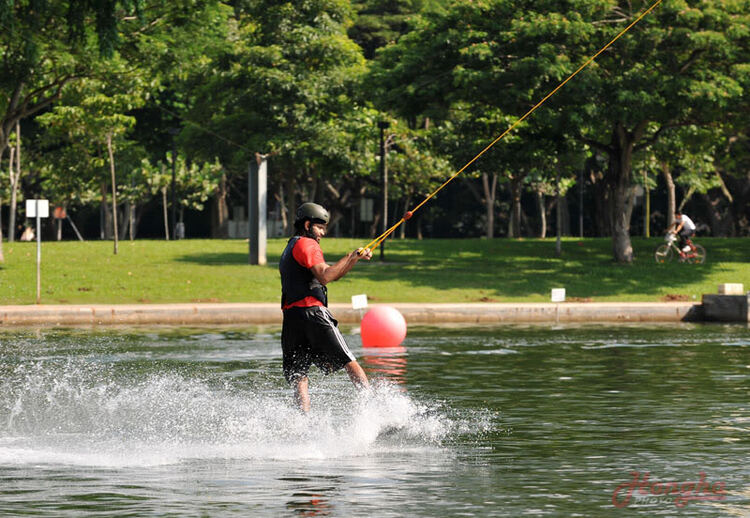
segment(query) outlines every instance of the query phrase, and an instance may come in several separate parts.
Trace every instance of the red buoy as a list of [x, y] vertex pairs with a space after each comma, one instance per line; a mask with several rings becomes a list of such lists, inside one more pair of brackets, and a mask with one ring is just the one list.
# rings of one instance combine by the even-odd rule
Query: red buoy
[[398, 347], [403, 341], [406, 335], [407, 327], [406, 322], [402, 314], [395, 308], [388, 306], [373, 306], [364, 316], [361, 323], [361, 332], [362, 342], [364, 347]]
[[404, 214], [403, 218], [404, 220], [408, 220], [412, 217], [413, 213], [412, 211], [408, 211]]

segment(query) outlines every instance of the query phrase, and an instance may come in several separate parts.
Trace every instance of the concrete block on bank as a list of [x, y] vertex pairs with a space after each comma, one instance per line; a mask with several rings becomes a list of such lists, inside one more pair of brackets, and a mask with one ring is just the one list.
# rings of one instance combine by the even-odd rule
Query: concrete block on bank
[[723, 295], [745, 295], [743, 283], [723, 283], [718, 286], [718, 294]]
[[[396, 303], [392, 305], [401, 312], [409, 324], [435, 325], [440, 324], [494, 324], [526, 322], [672, 322], [701, 320], [701, 306], [690, 302], [655, 303], [618, 303], [476, 303], [448, 304]], [[184, 304], [150, 304], [77, 306], [73, 305], [27, 306], [0, 306], [0, 326], [75, 325], [223, 325], [282, 325], [282, 311], [277, 303], [202, 303]], [[332, 304], [332, 311], [338, 322], [358, 325], [362, 317], [360, 311], [352, 309], [351, 304]]]
[[704, 294], [702, 298], [703, 316], [706, 321], [735, 322], [750, 322], [749, 305], [750, 295], [738, 295]]

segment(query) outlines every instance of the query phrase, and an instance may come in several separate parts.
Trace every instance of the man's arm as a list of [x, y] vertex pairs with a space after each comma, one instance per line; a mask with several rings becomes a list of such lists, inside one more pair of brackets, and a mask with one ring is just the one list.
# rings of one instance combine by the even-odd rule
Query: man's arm
[[360, 259], [370, 260], [372, 256], [372, 252], [368, 249], [360, 256], [360, 252], [362, 249], [358, 249], [345, 256], [333, 265], [329, 265], [325, 263], [320, 263], [311, 267], [313, 274], [321, 284], [326, 285], [341, 278], [349, 272]]

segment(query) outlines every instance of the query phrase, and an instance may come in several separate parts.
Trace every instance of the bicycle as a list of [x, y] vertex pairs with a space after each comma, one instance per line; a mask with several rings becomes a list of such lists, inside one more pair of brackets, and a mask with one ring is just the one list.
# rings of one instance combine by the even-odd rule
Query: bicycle
[[704, 247], [698, 244], [693, 243], [690, 238], [686, 238], [686, 246], [690, 247], [689, 251], [680, 250], [676, 243], [678, 238], [674, 233], [670, 232], [665, 237], [665, 243], [658, 246], [655, 251], [655, 259], [657, 263], [664, 263], [672, 261], [676, 256], [679, 262], [685, 262], [693, 264], [701, 264], [705, 262], [706, 256], [706, 252]]

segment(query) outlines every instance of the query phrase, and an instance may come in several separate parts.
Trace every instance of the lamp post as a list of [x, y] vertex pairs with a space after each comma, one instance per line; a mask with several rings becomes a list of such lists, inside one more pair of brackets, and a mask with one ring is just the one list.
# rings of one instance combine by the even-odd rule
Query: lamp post
[[[390, 123], [387, 121], [378, 121], [378, 127], [380, 131], [380, 167], [382, 183], [382, 232], [385, 233], [388, 228], [388, 182], [386, 160], [386, 148], [385, 144], [384, 131], [390, 127]], [[385, 261], [385, 240], [380, 245], [380, 260]]]

